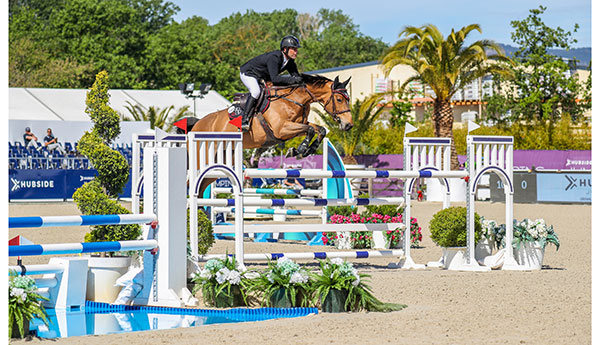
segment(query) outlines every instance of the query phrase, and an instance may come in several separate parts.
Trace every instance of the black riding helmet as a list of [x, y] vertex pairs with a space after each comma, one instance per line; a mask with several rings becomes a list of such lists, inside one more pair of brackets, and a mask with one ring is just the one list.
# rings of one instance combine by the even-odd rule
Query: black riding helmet
[[292, 35], [288, 35], [283, 38], [280, 44], [280, 50], [284, 50], [284, 48], [291, 48], [289, 47], [299, 48], [301, 47], [298, 38]]

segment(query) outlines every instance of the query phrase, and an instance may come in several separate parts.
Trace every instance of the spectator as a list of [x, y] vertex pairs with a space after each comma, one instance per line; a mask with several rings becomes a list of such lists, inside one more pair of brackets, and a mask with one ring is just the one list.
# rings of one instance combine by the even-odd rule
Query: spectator
[[31, 132], [30, 127], [26, 127], [23, 136], [25, 147], [27, 148], [31, 146], [35, 148], [40, 149], [37, 144], [38, 144], [37, 140], [39, 139]]
[[47, 134], [44, 139], [44, 144], [50, 152], [51, 151], [57, 150], [63, 155], [65, 155], [65, 151], [61, 144], [57, 142], [59, 141], [57, 139], [53, 134], [51, 128], [47, 128]]

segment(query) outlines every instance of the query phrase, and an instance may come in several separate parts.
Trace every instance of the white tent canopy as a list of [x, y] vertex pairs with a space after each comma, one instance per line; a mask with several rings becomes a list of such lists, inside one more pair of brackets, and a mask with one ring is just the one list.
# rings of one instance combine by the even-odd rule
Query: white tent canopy
[[[59, 137], [59, 141], [76, 141], [80, 138], [84, 131], [90, 128], [92, 124], [87, 113], [85, 113], [87, 89], [14, 88], [9, 88], [9, 142], [22, 141], [25, 126], [29, 126], [41, 142], [48, 127], [52, 128], [55, 136]], [[131, 116], [126, 107], [130, 103], [134, 105], [139, 105], [146, 110], [151, 106], [161, 109], [173, 106], [172, 115], [181, 107], [188, 105], [190, 113], [194, 111], [194, 99], [185, 97], [179, 90], [126, 90], [114, 89], [109, 91], [111, 107], [121, 114]], [[231, 103], [215, 91], [210, 91], [204, 97], [195, 99], [196, 117], [201, 118], [210, 113], [229, 107]], [[128, 128], [134, 129], [150, 128], [146, 123], [132, 123], [122, 122], [122, 134], [116, 142], [130, 142], [131, 137], [123, 134], [129, 132]]]

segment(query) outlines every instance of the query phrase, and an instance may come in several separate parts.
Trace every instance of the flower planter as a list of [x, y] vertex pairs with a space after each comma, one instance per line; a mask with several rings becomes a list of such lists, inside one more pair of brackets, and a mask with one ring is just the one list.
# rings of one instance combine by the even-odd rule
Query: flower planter
[[443, 264], [445, 269], [452, 269], [460, 267], [464, 265], [465, 261], [465, 255], [466, 247], [444, 247], [443, 250]]
[[353, 248], [351, 238], [351, 233], [348, 231], [342, 231], [336, 233], [338, 237], [337, 243], [336, 246], [337, 249], [351, 249]]
[[123, 286], [115, 286], [116, 280], [128, 271], [131, 261], [131, 257], [127, 256], [125, 257], [88, 257], [88, 273], [87, 280], [86, 299], [91, 301], [109, 303], [114, 303]]
[[231, 286], [231, 294], [228, 295], [226, 291], [224, 290], [219, 294], [215, 297], [214, 305], [218, 308], [231, 308], [235, 307], [244, 306], [244, 301], [239, 286]]
[[342, 312], [346, 312], [345, 303], [348, 295], [348, 291], [335, 289], [330, 289], [327, 295], [322, 301], [321, 306], [323, 312], [336, 313]]
[[514, 249], [515, 257], [518, 264], [524, 266], [528, 269], [535, 270], [541, 270], [542, 265], [544, 256], [544, 249], [537, 240], [532, 242], [521, 242], [518, 247]]
[[270, 297], [270, 301], [271, 307], [280, 308], [287, 308], [294, 307], [289, 297], [287, 296], [285, 288], [280, 288]]
[[475, 253], [474, 253], [476, 261], [480, 264], [483, 265], [486, 257], [491, 256], [493, 247], [492, 243], [486, 238], [484, 236], [484, 238], [480, 240], [477, 244], [475, 248]]
[[[273, 216], [273, 221], [277, 221], [284, 222], [286, 221], [286, 214], [280, 214], [274, 213]], [[276, 210], [284, 210], [284, 207], [278, 206], [274, 207], [272, 207]]]
[[23, 334], [21, 334], [19, 328], [19, 324], [15, 321], [13, 321], [12, 326], [12, 332], [11, 337], [14, 338], [20, 339], [21, 338], [25, 338], [28, 334], [29, 336], [30, 328], [30, 321], [26, 319], [24, 319], [23, 321], [22, 319], [23, 329]]

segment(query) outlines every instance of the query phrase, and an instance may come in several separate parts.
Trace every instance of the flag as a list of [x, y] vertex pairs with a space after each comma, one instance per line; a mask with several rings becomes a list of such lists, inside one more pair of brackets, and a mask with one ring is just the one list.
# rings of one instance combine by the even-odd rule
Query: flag
[[168, 133], [161, 129], [157, 127], [155, 127], [155, 141], [157, 142], [161, 141], [166, 137], [168, 136]]
[[242, 120], [242, 116], [239, 116], [229, 121], [229, 123], [235, 126], [240, 129], [241, 129]]
[[417, 131], [417, 128], [410, 124], [411, 123], [406, 122], [405, 127], [404, 135], [406, 136], [408, 134]]
[[480, 126], [474, 122], [470, 120], [468, 122], [468, 130], [469, 134], [470, 132], [479, 128], [480, 128]]

